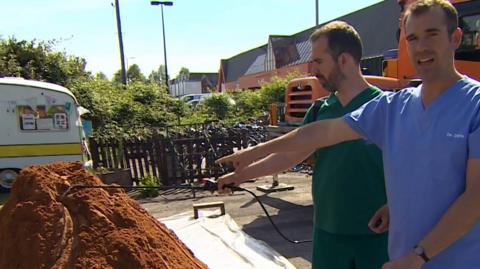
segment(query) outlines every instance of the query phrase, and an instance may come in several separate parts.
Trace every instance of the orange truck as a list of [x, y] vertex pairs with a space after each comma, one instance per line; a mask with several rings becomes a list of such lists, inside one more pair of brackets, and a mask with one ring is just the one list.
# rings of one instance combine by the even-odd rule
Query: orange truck
[[[269, 130], [272, 138], [289, 131], [296, 126], [300, 125], [306, 112], [312, 103], [317, 99], [329, 94], [321, 85], [315, 77], [306, 77], [292, 80], [287, 86], [285, 94], [285, 103], [284, 112], [272, 105], [270, 112], [270, 126]], [[459, 15], [459, 25], [463, 32], [463, 37], [462, 42], [455, 56], [455, 65], [460, 72], [480, 81], [480, 1], [476, 0], [451, 0], [458, 11]], [[368, 82], [384, 90], [397, 90], [419, 82], [418, 77], [409, 61], [406, 46], [406, 40], [403, 28], [402, 21], [404, 11], [416, 0], [396, 0], [401, 8], [399, 23], [400, 32], [398, 49], [389, 51], [388, 57], [384, 57], [383, 66], [383, 76], [364, 76]], [[278, 120], [284, 116], [284, 120]]]

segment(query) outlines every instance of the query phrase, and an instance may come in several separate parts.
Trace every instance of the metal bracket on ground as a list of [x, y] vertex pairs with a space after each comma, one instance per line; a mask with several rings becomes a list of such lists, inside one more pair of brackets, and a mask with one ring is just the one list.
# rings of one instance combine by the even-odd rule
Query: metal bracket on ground
[[225, 206], [223, 201], [218, 201], [216, 202], [211, 202], [205, 203], [193, 204], [194, 215], [194, 219], [198, 219], [199, 217], [199, 211], [200, 209], [211, 208], [219, 207], [221, 211], [221, 215], [225, 215]]
[[278, 174], [274, 174], [273, 176], [273, 180], [271, 185], [264, 185], [258, 186], [255, 188], [259, 191], [261, 191], [267, 193], [276, 192], [293, 190], [294, 188], [294, 186], [283, 183], [279, 183], [278, 180]]

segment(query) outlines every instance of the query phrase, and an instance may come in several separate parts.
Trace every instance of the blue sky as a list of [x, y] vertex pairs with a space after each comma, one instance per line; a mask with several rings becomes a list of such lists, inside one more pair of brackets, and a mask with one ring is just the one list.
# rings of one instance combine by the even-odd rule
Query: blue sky
[[[270, 34], [290, 35], [312, 27], [315, 23], [315, 0], [173, 0], [174, 6], [164, 7], [168, 66], [170, 78], [174, 78], [182, 66], [187, 68], [192, 72], [218, 72], [220, 59], [225, 59], [266, 43]], [[19, 40], [48, 40], [55, 39], [59, 41], [55, 49], [65, 51], [70, 54], [82, 57], [87, 60], [87, 69], [95, 73], [100, 71], [111, 77], [114, 72], [120, 68], [120, 61], [116, 26], [115, 11], [111, 0], [2, 0], [2, 16], [0, 16], [0, 33], [3, 39], [14, 35]], [[161, 11], [159, 6], [151, 6], [149, 0], [119, 0], [120, 6], [125, 57], [128, 64], [138, 64], [143, 73], [147, 75], [163, 63], [163, 45], [161, 23]], [[373, 4], [380, 0], [319, 0], [319, 22], [324, 22]]]

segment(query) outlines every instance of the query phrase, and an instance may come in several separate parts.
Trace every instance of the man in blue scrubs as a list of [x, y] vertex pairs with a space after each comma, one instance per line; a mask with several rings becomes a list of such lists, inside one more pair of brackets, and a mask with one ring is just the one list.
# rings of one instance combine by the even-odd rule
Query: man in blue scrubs
[[480, 83], [458, 73], [454, 65], [454, 54], [461, 41], [462, 33], [458, 26], [458, 16], [454, 7], [447, 0], [420, 0], [411, 6], [405, 15], [404, 23], [410, 60], [423, 82], [419, 87], [406, 89], [396, 93], [385, 93], [342, 118], [315, 122], [293, 131], [286, 135], [263, 144], [237, 152], [221, 160], [232, 162], [238, 171], [258, 159], [272, 153], [320, 148], [363, 137], [373, 142], [382, 149], [388, 201], [390, 211], [389, 248], [390, 260], [381, 269], [469, 269], [480, 268]]

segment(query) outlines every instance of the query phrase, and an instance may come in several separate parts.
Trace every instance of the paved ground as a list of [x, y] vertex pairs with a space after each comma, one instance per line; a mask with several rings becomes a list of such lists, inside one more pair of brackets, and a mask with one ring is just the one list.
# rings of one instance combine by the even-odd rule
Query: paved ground
[[[198, 193], [193, 197], [191, 192], [183, 191], [174, 193], [167, 193], [156, 198], [140, 201], [143, 207], [157, 218], [165, 217], [191, 210], [193, 215], [192, 204], [219, 201], [225, 202], [226, 211], [246, 233], [255, 238], [264, 241], [274, 249], [285, 257], [299, 269], [311, 268], [311, 243], [295, 244], [289, 243], [276, 232], [263, 212], [259, 205], [249, 193], [242, 192], [227, 196], [220, 196], [206, 192]], [[241, 186], [253, 191], [258, 195], [280, 230], [290, 239], [295, 240], [311, 239], [312, 221], [313, 208], [312, 208], [310, 176], [302, 173], [288, 173], [279, 175], [279, 182], [294, 185], [295, 190], [267, 194], [255, 190], [256, 186], [270, 184], [272, 177], [262, 178], [253, 183], [247, 183]]]

